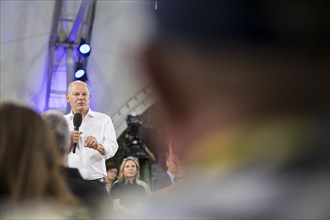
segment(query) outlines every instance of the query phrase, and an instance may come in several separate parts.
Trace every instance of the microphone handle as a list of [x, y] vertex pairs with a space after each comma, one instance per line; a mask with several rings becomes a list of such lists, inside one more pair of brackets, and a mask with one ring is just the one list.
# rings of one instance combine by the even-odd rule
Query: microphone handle
[[[77, 145], [75, 142], [73, 149], [73, 153], [75, 153]], [[76, 131], [79, 131], [79, 127], [74, 127], [75, 132]]]

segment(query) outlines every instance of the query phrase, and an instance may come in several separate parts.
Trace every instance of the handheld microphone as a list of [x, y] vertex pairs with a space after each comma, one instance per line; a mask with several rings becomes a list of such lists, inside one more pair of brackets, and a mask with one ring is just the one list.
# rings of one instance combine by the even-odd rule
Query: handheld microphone
[[[81, 126], [82, 122], [82, 117], [81, 113], [75, 113], [73, 119], [74, 130], [77, 131], [79, 131], [79, 127]], [[75, 153], [76, 148], [77, 144], [75, 142], [73, 149], [73, 153]]]

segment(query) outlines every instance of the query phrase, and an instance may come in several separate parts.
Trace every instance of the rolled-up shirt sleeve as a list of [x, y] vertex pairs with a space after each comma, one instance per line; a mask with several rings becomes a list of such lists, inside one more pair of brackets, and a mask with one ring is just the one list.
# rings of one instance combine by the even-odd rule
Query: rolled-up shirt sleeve
[[101, 143], [103, 146], [105, 150], [105, 155], [100, 155], [105, 159], [109, 159], [109, 158], [114, 156], [118, 149], [118, 143], [117, 143], [115, 131], [114, 126], [110, 117], [108, 115], [105, 120], [104, 131], [103, 139], [103, 143]]

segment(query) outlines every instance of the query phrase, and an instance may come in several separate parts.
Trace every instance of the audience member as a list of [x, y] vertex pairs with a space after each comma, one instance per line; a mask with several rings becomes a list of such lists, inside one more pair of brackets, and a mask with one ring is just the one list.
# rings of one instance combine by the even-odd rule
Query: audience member
[[114, 206], [118, 213], [118, 217], [133, 217], [135, 213], [140, 209], [146, 197], [151, 193], [148, 185], [143, 181], [139, 179], [139, 174], [140, 170], [139, 163], [137, 157], [130, 156], [124, 159], [123, 159], [122, 163], [120, 167], [119, 179], [114, 184], [111, 189], [110, 193], [113, 200]]
[[107, 174], [105, 178], [106, 179], [106, 183], [107, 191], [110, 193], [111, 188], [114, 182], [118, 179], [118, 175], [119, 171], [118, 166], [114, 163], [109, 163], [106, 165], [107, 173]]
[[329, 219], [329, 66], [330, 26], [329, 1], [271, 1], [225, 0], [223, 1], [157, 1], [156, 19], [158, 30], [144, 53], [146, 67], [159, 95], [165, 118], [176, 154], [182, 158], [188, 172], [183, 180], [186, 184], [172, 192], [172, 197], [155, 202], [151, 201], [144, 218], [173, 218], [254, 219]]
[[37, 113], [30, 108], [11, 103], [2, 103], [0, 106], [0, 171], [1, 175], [0, 182], [0, 191], [1, 219], [13, 218], [16, 219], [31, 219], [35, 218], [44, 219], [49, 219], [84, 218], [86, 213], [79, 209], [79, 205], [78, 201], [68, 188], [58, 166], [58, 159], [59, 157], [55, 138], [52, 132]]
[[151, 165], [157, 162], [157, 159], [155, 154], [149, 148], [143, 137], [145, 134], [145, 130], [141, 128], [143, 127], [138, 127], [128, 126], [127, 130], [128, 130], [126, 134], [125, 135], [124, 149], [121, 156], [121, 160], [129, 156], [133, 156], [137, 158], [138, 158], [140, 167], [140, 178], [149, 183], [151, 182]]
[[154, 180], [153, 187], [153, 191], [157, 191], [167, 187], [175, 183], [178, 179], [180, 175], [179, 173], [177, 157], [175, 155], [171, 154], [167, 154], [166, 157], [166, 161], [165, 163], [167, 168], [166, 173], [165, 173]]
[[107, 195], [103, 188], [97, 183], [88, 181], [83, 179], [79, 172], [77, 168], [71, 168], [67, 167], [68, 154], [70, 153], [70, 134], [69, 127], [65, 118], [63, 114], [54, 110], [50, 110], [43, 113], [42, 116], [54, 133], [57, 141], [57, 146], [60, 153], [60, 164], [62, 167], [62, 171], [66, 179], [67, 184], [76, 197], [80, 199], [82, 205], [84, 205], [88, 208], [89, 214], [92, 219], [98, 218], [104, 214], [106, 205], [110, 200]]

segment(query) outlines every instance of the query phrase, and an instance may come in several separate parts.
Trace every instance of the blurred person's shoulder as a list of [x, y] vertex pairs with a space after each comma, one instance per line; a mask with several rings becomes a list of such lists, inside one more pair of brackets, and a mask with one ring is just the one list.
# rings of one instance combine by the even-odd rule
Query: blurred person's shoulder
[[34, 201], [20, 202], [21, 203], [3, 202], [1, 204], [1, 210], [0, 215], [1, 219], [60, 219], [90, 219], [87, 209], [83, 206], [68, 206], [64, 204], [58, 203], [59, 202], [49, 200], [49, 201], [38, 202]]

